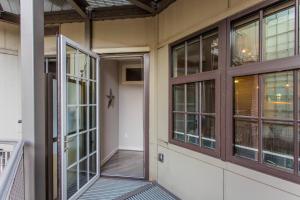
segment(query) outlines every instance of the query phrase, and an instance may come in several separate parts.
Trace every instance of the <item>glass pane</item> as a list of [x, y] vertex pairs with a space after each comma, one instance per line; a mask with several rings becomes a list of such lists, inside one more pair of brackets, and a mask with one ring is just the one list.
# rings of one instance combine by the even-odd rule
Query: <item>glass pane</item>
[[263, 76], [264, 88], [264, 92], [263, 99], [264, 97], [263, 112], [263, 116], [270, 118], [289, 119], [293, 119], [293, 72], [282, 72], [269, 74]]
[[173, 115], [174, 117], [173, 128], [174, 132], [174, 139], [178, 140], [185, 141], [185, 115], [183, 114], [174, 113]]
[[87, 130], [87, 108], [86, 106], [82, 106], [81, 108], [80, 106], [80, 113], [79, 124], [80, 128], [79, 126], [79, 132], [82, 132]]
[[201, 116], [201, 146], [209, 148], [215, 148], [216, 146], [215, 129], [215, 117], [213, 116], [203, 116], [205, 115]]
[[76, 87], [77, 85], [76, 80], [73, 78], [68, 77], [67, 80], [67, 97], [68, 105], [72, 105], [77, 104], [77, 87]]
[[93, 155], [89, 157], [89, 180], [93, 178], [97, 173], [97, 160], [96, 155], [98, 154], [93, 154]]
[[77, 70], [76, 61], [75, 57], [76, 59], [76, 54], [77, 50], [69, 46], [67, 46], [66, 49], [66, 70], [67, 74], [69, 74], [75, 76], [77, 75]]
[[191, 84], [187, 84], [187, 111], [190, 112], [197, 112], [198, 110], [197, 106], [198, 98], [198, 83], [189, 83]]
[[204, 81], [202, 82], [201, 93], [201, 112], [204, 113], [215, 113], [215, 81], [213, 80], [207, 80], [209, 81]]
[[218, 69], [218, 57], [219, 53], [218, 46], [218, 34], [219, 33], [215, 32], [203, 36], [202, 43], [202, 70], [203, 72], [208, 71], [210, 71]]
[[185, 75], [185, 47], [183, 44], [182, 46], [176, 47], [173, 50], [173, 77], [176, 77]]
[[90, 98], [89, 103], [92, 104], [96, 104], [96, 94], [97, 96], [96, 91], [96, 82], [94, 82], [90, 81], [89, 84], [89, 100]]
[[258, 76], [245, 76], [241, 77], [238, 77], [234, 78], [234, 113], [235, 115], [254, 116], [258, 116]]
[[245, 24], [246, 25], [241, 25], [234, 27], [233, 33], [232, 52], [232, 65], [234, 66], [238, 66], [244, 64], [253, 62], [257, 62], [259, 57], [259, 22], [258, 20], [253, 22]]
[[68, 137], [67, 140], [67, 159], [68, 161], [67, 160], [68, 166], [69, 166], [76, 162], [77, 160], [77, 136], [72, 136], [74, 137]]
[[197, 40], [189, 43], [187, 47], [187, 74], [194, 74], [199, 72], [200, 70], [200, 42], [201, 41]]
[[129, 81], [143, 81], [143, 73], [144, 69], [142, 68], [126, 68], [126, 79], [124, 80]]
[[79, 186], [80, 188], [86, 184], [88, 180], [88, 176], [87, 163], [87, 159], [84, 159], [86, 160], [80, 162], [79, 167]]
[[89, 62], [88, 64], [89, 60], [89, 56], [81, 52], [78, 52], [78, 56], [77, 59], [78, 57], [79, 72], [79, 76], [83, 78], [87, 78], [87, 73]]
[[256, 121], [249, 121], [237, 119], [235, 119], [234, 122], [234, 155], [254, 160], [258, 160], [258, 122]]
[[79, 159], [81, 159], [86, 156], [87, 156], [87, 133], [82, 133], [84, 134], [80, 134], [79, 137]]
[[80, 101], [79, 104], [87, 104], [87, 81], [83, 80], [81, 80], [79, 81], [80, 99], [79, 97]]
[[96, 122], [97, 119], [96, 114], [96, 106], [91, 106], [89, 112], [89, 127], [90, 129], [95, 128], [96, 128], [97, 123]]
[[95, 80], [96, 80], [96, 59], [92, 57], [90, 57], [90, 68], [89, 75], [90, 79]]
[[90, 150], [89, 148], [89, 153], [94, 153], [92, 152], [96, 151], [97, 144], [96, 131], [95, 129], [93, 132], [92, 130], [89, 134], [89, 146]]
[[198, 115], [187, 115], [187, 135], [186, 133], [187, 141], [188, 143], [197, 144], [199, 144], [199, 139], [198, 122]]
[[278, 167], [279, 168], [288, 170], [292, 172], [294, 168], [294, 153], [293, 126], [280, 124], [270, 123], [263, 123], [263, 161], [267, 164]]
[[69, 198], [74, 195], [77, 191], [77, 165], [76, 165], [71, 168], [67, 170], [67, 197]]
[[263, 55], [264, 60], [269, 60], [292, 56], [294, 55], [295, 25], [295, 8], [293, 7], [288, 9], [287, 9], [268, 16], [264, 20], [264, 31], [265, 29], [264, 36], [264, 57]]
[[173, 110], [176, 111], [185, 111], [185, 89], [184, 85], [176, 85], [174, 86], [173, 87]]
[[68, 107], [67, 110], [67, 131], [68, 135], [75, 134], [77, 131], [77, 118], [78, 120], [77, 113], [77, 107]]

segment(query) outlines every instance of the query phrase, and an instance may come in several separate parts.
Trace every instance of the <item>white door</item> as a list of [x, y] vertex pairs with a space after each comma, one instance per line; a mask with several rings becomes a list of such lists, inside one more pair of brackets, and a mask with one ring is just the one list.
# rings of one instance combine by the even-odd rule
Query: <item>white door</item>
[[63, 200], [71, 199], [75, 199], [79, 196], [98, 178], [100, 173], [99, 162], [99, 93], [99, 59], [98, 55], [88, 50], [83, 48], [78, 44], [63, 36], [58, 36], [58, 97], [58, 111], [59, 149], [60, 162], [59, 165], [61, 172], [60, 176], [61, 196]]

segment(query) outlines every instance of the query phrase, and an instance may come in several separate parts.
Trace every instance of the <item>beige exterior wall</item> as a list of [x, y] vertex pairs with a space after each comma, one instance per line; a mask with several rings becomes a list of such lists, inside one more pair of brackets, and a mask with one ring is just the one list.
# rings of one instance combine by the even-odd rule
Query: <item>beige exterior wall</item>
[[[168, 144], [168, 68], [169, 64], [168, 51], [168, 44], [189, 34], [201, 29], [237, 12], [263, 0], [259, 0], [207, 0], [178, 0], [158, 16], [151, 18], [123, 20], [103, 21], [94, 22], [93, 41], [93, 49], [98, 52], [124, 52], [149, 51], [150, 55], [150, 150], [150, 179], [155, 180], [184, 200], [197, 200], [201, 199], [214, 200], [251, 200], [255, 199], [274, 200], [293, 200], [300, 199], [300, 186], [296, 184], [239, 166], [192, 151]], [[71, 23], [61, 25], [61, 33], [84, 46], [84, 23]], [[55, 50], [55, 37], [45, 39], [46, 43], [45, 50], [48, 54], [53, 54]], [[165, 163], [157, 162], [157, 153], [165, 153]], [[2, 34], [0, 29], [0, 43], [9, 39], [2, 40]], [[18, 62], [12, 65], [18, 70]], [[11, 79], [17, 79], [12, 72]], [[0, 114], [0, 127], [2, 126], [1, 121], [1, 111]], [[0, 54], [0, 70], [2, 65]], [[17, 86], [16, 93], [20, 92]], [[0, 93], [1, 89], [2, 82], [0, 82]], [[16, 103], [20, 106], [20, 100]], [[18, 46], [19, 43], [11, 46]]]
[[165, 156], [165, 163], [158, 162], [158, 169], [157, 176], [158, 182], [184, 200], [197, 200], [201, 199], [216, 200], [252, 200], [256, 199], [273, 200], [293, 200], [300, 199], [300, 186], [296, 184], [236, 165], [176, 146], [168, 143], [168, 68], [169, 64], [168, 51], [168, 44], [214, 23], [261, 1], [262, 0], [232, 0], [228, 1], [222, 0], [178, 0], [159, 15], [158, 24], [159, 29], [158, 46], [158, 54], [157, 77], [158, 83], [157, 93], [159, 96], [157, 103], [157, 117], [158, 153], [163, 153]]

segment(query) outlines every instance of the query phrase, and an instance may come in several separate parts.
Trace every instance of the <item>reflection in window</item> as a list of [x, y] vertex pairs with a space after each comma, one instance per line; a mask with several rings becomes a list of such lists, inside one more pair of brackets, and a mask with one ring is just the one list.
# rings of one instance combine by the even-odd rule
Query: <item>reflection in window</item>
[[184, 76], [185, 74], [185, 46], [183, 45], [180, 46], [173, 49], [173, 77]]
[[[208, 80], [206, 81], [177, 85], [173, 86], [173, 123], [174, 139], [192, 144], [201, 146], [205, 148], [209, 148], [213, 149], [216, 148], [215, 125], [215, 80]], [[179, 111], [178, 109], [184, 109]], [[183, 100], [186, 99], [186, 102]]]
[[218, 44], [218, 33], [216, 32], [212, 32], [214, 33], [210, 33], [203, 36], [202, 41], [202, 70], [203, 72], [208, 71], [210, 71], [218, 69], [218, 57], [219, 53]]
[[174, 86], [173, 87], [173, 110], [176, 111], [185, 111], [185, 86], [183, 85], [176, 85]]
[[294, 167], [294, 149], [293, 130], [293, 126], [289, 125], [280, 124], [274, 123], [264, 123], [263, 126], [263, 161], [267, 164], [291, 171], [293, 171]]
[[245, 24], [234, 24], [233, 31], [232, 40], [233, 38], [232, 45], [232, 65], [234, 66], [238, 66], [244, 64], [253, 62], [257, 62], [259, 58], [259, 22], [260, 21], [256, 20], [255, 21], [249, 22]]
[[295, 25], [295, 8], [293, 7], [288, 9], [275, 13], [264, 18], [264, 31], [265, 29], [264, 36], [264, 54], [263, 58], [266, 60], [270, 60], [275, 59], [286, 57], [294, 55]]
[[293, 72], [285, 72], [268, 74], [263, 76], [264, 88], [264, 93], [263, 116], [268, 118], [289, 119], [293, 119]]
[[235, 119], [234, 122], [234, 143], [235, 141], [234, 148], [234, 155], [254, 160], [258, 160], [258, 122], [254, 120]]
[[234, 103], [234, 114], [236, 115], [251, 116], [257, 116], [258, 114], [258, 76], [245, 76], [241, 77], [238, 77], [234, 78], [234, 94], [235, 98]]
[[199, 72], [200, 70], [200, 44], [199, 40], [195, 40], [190, 42], [189, 41], [187, 48], [187, 74], [194, 74]]
[[[264, 164], [268, 165], [291, 172], [293, 172], [294, 166], [294, 112], [293, 108], [294, 88], [294, 71], [289, 71], [285, 72], [279, 72], [267, 74], [239, 77], [234, 79], [234, 88], [235, 92], [234, 99], [234, 155], [258, 161], [258, 155], [262, 155], [261, 160]], [[262, 112], [258, 115], [257, 102], [260, 102]], [[262, 138], [262, 141], [259, 147], [258, 138]], [[259, 84], [257, 80], [261, 80]], [[260, 153], [258, 149], [262, 149]]]

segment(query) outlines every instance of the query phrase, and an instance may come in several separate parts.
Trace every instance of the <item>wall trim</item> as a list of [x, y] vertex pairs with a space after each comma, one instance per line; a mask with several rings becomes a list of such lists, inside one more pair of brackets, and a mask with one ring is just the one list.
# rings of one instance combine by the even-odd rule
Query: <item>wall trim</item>
[[110, 54], [123, 53], [121, 54], [128, 53], [135, 53], [146, 52], [150, 52], [151, 48], [146, 46], [144, 47], [129, 47], [113, 48], [95, 48], [91, 50], [94, 52], [100, 54]]

